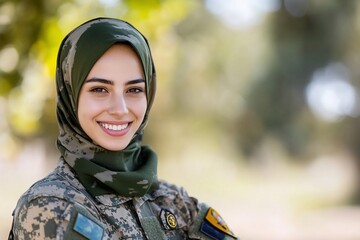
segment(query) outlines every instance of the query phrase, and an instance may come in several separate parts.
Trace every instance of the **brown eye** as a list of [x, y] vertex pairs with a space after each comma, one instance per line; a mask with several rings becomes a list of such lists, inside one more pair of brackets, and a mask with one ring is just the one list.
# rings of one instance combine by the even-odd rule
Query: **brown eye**
[[135, 88], [130, 88], [128, 91], [128, 92], [133, 93], [141, 93], [145, 91], [141, 88], [139, 88], [133, 87]]
[[107, 89], [106, 89], [102, 87], [96, 87], [91, 89], [90, 88], [90, 92], [99, 93], [107, 93], [108, 92]]

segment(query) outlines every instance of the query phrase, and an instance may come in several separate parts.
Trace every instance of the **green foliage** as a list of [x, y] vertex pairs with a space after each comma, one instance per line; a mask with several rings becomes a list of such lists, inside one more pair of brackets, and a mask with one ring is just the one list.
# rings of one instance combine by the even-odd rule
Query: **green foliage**
[[[314, 72], [332, 62], [344, 62], [354, 50], [346, 48], [352, 40], [353, 32], [352, 28], [356, 13], [356, 6], [355, 1], [340, 2], [336, 1], [331, 1], [319, 7], [310, 6], [309, 11], [306, 15], [300, 18], [293, 17], [283, 8], [272, 18], [271, 33], [272, 54], [271, 61], [263, 68], [267, 69], [256, 78], [247, 95], [247, 109], [243, 114], [241, 124], [248, 126], [239, 130], [239, 144], [247, 146], [247, 151], [254, 151], [265, 135], [270, 133], [280, 138], [288, 150], [294, 154], [305, 154], [310, 147], [321, 139], [322, 134], [317, 135], [316, 126], [318, 121], [313, 117], [311, 125], [303, 119], [310, 119], [308, 107], [305, 100], [305, 91]], [[327, 130], [333, 138], [337, 139], [336, 125], [344, 123], [345, 119], [341, 122], [331, 124]], [[352, 74], [356, 73], [358, 69], [349, 69]], [[335, 140], [332, 144], [339, 144]]]

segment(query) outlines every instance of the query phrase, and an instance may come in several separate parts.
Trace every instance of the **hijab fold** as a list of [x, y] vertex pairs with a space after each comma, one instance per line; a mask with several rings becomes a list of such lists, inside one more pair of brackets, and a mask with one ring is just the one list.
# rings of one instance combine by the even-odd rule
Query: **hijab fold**
[[[76, 28], [66, 36], [60, 46], [57, 62], [56, 82], [57, 88], [57, 115], [60, 131], [57, 141], [57, 146], [63, 159], [72, 167], [80, 181], [91, 195], [96, 196], [112, 193], [127, 197], [142, 196], [148, 192], [151, 187], [157, 180], [157, 156], [149, 147], [141, 145], [141, 140], [148, 118], [149, 111], [153, 102], [156, 89], [156, 74], [149, 46], [147, 40], [140, 32], [127, 22], [111, 18], [96, 18], [85, 23]], [[145, 77], [147, 108], [143, 122], [127, 147], [120, 151], [110, 151], [94, 143], [81, 128], [77, 116], [77, 109], [80, 90], [85, 79], [95, 63], [111, 46], [118, 43], [131, 45], [141, 61]]]

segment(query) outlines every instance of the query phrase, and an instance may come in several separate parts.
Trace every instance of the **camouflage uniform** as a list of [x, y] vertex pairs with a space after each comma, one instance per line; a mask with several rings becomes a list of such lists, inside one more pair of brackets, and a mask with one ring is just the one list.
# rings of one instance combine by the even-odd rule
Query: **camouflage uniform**
[[[141, 197], [128, 198], [113, 194], [102, 195], [94, 198], [89, 195], [86, 190], [78, 180], [69, 165], [61, 160], [55, 169], [50, 175], [36, 183], [21, 197], [14, 213], [13, 239], [157, 239], [234, 239], [225, 224], [222, 222], [223, 232], [218, 227], [208, 224], [215, 235], [210, 238], [200, 226], [206, 222], [205, 217], [208, 207], [204, 204], [198, 202], [195, 198], [189, 197], [184, 189], [174, 186], [163, 181], [159, 181], [155, 190]], [[85, 218], [88, 230], [76, 230], [76, 221], [79, 216]]]
[[[14, 213], [14, 222], [10, 239], [89, 239], [93, 240], [106, 239], [229, 239], [235, 238], [227, 226], [216, 211], [188, 196], [185, 190], [157, 179], [157, 155], [150, 148], [141, 144], [141, 140], [155, 94], [156, 86], [156, 73], [149, 46], [144, 36], [130, 24], [117, 19], [100, 18], [89, 21], [79, 26], [66, 36], [60, 46], [57, 61], [56, 83], [57, 87], [57, 114], [60, 131], [57, 144], [61, 157], [58, 165], [50, 175], [32, 186], [20, 199]], [[113, 44], [127, 44], [131, 46], [141, 61], [144, 72], [146, 89], [147, 107], [143, 122], [126, 148], [118, 151], [110, 151], [96, 144], [82, 129], [77, 116], [77, 109], [80, 90], [85, 79], [95, 63]]]

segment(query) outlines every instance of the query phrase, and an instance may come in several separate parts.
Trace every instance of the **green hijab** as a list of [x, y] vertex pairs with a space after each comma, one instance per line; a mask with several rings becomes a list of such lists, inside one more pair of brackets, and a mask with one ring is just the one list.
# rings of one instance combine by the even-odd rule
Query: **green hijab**
[[[124, 21], [111, 18], [96, 18], [84, 23], [76, 28], [66, 36], [62, 42], [58, 53], [56, 78], [57, 92], [57, 115], [60, 131], [57, 141], [57, 145], [63, 159], [72, 167], [80, 181], [91, 195], [96, 196], [112, 193], [127, 197], [142, 196], [147, 193], [157, 179], [157, 156], [150, 148], [141, 145], [141, 140], [151, 106], [154, 98], [156, 87], [156, 76], [153, 61], [147, 40], [136, 28]], [[147, 110], [143, 122], [127, 147], [120, 151], [110, 151], [94, 143], [81, 128], [77, 116], [77, 109], [80, 90], [84, 81], [94, 64], [110, 47], [117, 43], [128, 44], [134, 49], [142, 63], [145, 79], [147, 102]]]

